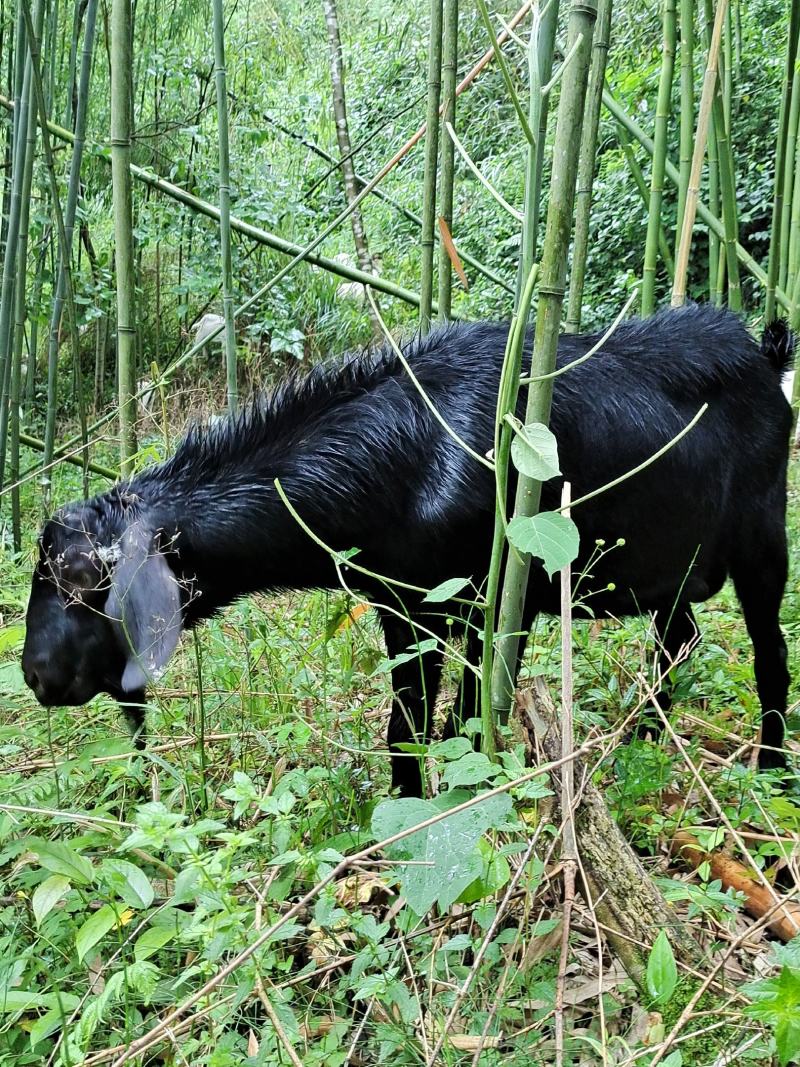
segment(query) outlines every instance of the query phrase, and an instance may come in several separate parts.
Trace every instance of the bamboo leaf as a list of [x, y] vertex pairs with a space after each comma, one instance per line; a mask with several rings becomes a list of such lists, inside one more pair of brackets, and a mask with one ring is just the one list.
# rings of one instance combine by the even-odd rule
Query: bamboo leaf
[[75, 945], [79, 962], [82, 962], [90, 950], [111, 930], [118, 925], [122, 925], [130, 915], [129, 911], [120, 913], [118, 909], [111, 905], [104, 905], [83, 924], [76, 934]]

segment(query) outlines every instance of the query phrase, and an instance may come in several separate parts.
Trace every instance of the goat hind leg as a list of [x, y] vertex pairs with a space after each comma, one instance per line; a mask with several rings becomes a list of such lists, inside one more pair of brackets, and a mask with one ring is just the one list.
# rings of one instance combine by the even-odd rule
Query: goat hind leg
[[[658, 670], [660, 682], [655, 699], [662, 712], [668, 712], [672, 705], [672, 692], [668, 674], [676, 664], [685, 660], [698, 638], [699, 630], [689, 602], [679, 601], [670, 606], [656, 611], [654, 618], [654, 623], [659, 646]], [[652, 707], [648, 707], [641, 715], [635, 731], [636, 736], [642, 737], [649, 733], [657, 737], [661, 734], [663, 726], [660, 718]]]

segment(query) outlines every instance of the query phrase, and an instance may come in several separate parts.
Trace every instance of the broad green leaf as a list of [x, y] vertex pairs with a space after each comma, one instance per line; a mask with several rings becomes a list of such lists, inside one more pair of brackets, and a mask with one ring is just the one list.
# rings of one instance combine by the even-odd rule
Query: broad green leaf
[[482, 864], [482, 869], [478, 877], [458, 896], [458, 903], [469, 904], [474, 903], [497, 892], [507, 884], [511, 875], [509, 864], [504, 855], [496, 851], [492, 845], [485, 837], [478, 842], [478, 851]]
[[[426, 829], [413, 833], [387, 850], [389, 856], [418, 861], [414, 864], [399, 867], [398, 874], [403, 894], [412, 910], [421, 916], [436, 902], [446, 910], [481, 873], [484, 863], [476, 845], [486, 830], [502, 823], [513, 805], [507, 793], [486, 798], [482, 803], [447, 817]], [[454, 801], [452, 793], [431, 801], [410, 798], [384, 801], [375, 809], [372, 819], [372, 832], [379, 841], [424, 821], [441, 812], [443, 806]]]
[[171, 940], [177, 936], [177, 932], [174, 927], [159, 926], [149, 928], [142, 933], [134, 945], [134, 956], [137, 961], [142, 961], [147, 959]]
[[434, 743], [429, 746], [428, 754], [432, 757], [448, 760], [456, 760], [473, 750], [472, 742], [466, 737], [459, 736], [440, 741]]
[[67, 1016], [63, 1010], [57, 1007], [48, 1011], [34, 1022], [30, 1029], [30, 1044], [32, 1048], [60, 1029]]
[[579, 536], [577, 527], [571, 518], [556, 512], [542, 512], [532, 517], [518, 516], [512, 519], [508, 526], [508, 539], [515, 548], [542, 560], [546, 571], [550, 577], [577, 557], [579, 548]]
[[56, 874], [51, 876], [37, 886], [32, 898], [32, 906], [36, 923], [40, 924], [52, 909], [65, 895], [71, 887], [70, 879], [62, 875]]
[[42, 867], [56, 874], [61, 874], [68, 878], [74, 883], [85, 885], [92, 881], [94, 874], [94, 869], [90, 861], [81, 855], [64, 842], [34, 838], [29, 841], [28, 847], [37, 857]]
[[516, 433], [511, 445], [511, 454], [514, 465], [523, 474], [538, 481], [545, 481], [560, 474], [557, 444], [555, 436], [543, 423], [532, 423], [522, 426], [515, 426]]
[[469, 584], [469, 579], [465, 578], [452, 578], [441, 583], [429, 591], [423, 599], [425, 602], [440, 603], [447, 601], [458, 594], [463, 588]]
[[456, 761], [448, 763], [442, 775], [443, 782], [450, 788], [461, 786], [475, 785], [493, 777], [500, 771], [498, 765], [494, 763], [483, 753], [471, 751]]
[[129, 907], [140, 909], [146, 909], [152, 904], [154, 897], [154, 890], [146, 874], [133, 864], [124, 860], [108, 859], [102, 864], [101, 873], [105, 881]]
[[665, 931], [662, 929], [656, 938], [649, 956], [646, 973], [646, 981], [649, 994], [657, 1004], [664, 1005], [668, 1003], [674, 993], [678, 979], [677, 968], [672, 948]]
[[111, 905], [104, 905], [87, 920], [77, 932], [75, 940], [77, 953], [79, 962], [83, 960], [91, 949], [112, 929], [123, 921], [124, 915], [120, 914], [119, 910]]
[[80, 1003], [80, 998], [72, 994], [64, 993], [60, 994], [39, 992], [34, 990], [28, 991], [17, 989], [0, 991], [0, 1013], [10, 1013], [20, 1011], [28, 1011], [39, 1008], [57, 1009], [60, 1001], [66, 1011], [72, 1011]]
[[0, 694], [11, 696], [25, 693], [26, 687], [21, 668], [16, 662], [10, 662], [6, 663], [0, 663]]
[[800, 970], [785, 965], [777, 977], [761, 980], [750, 984], [744, 988], [744, 992], [754, 999], [754, 1003], [747, 1007], [747, 1013], [768, 1023], [773, 1030], [779, 1060], [781, 1067], [800, 1058]]

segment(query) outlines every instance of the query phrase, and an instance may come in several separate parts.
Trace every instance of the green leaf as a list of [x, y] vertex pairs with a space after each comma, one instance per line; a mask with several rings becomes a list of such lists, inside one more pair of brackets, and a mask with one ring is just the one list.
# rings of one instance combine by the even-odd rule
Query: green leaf
[[34, 838], [28, 842], [28, 847], [37, 857], [42, 867], [56, 874], [64, 875], [74, 883], [83, 885], [88, 884], [93, 880], [94, 869], [90, 861], [78, 853], [64, 842]]
[[518, 424], [514, 426], [516, 433], [511, 445], [511, 454], [513, 462], [518, 471], [527, 476], [538, 481], [545, 481], [560, 474], [557, 444], [556, 438], [543, 423], [532, 423], [523, 426]]
[[24, 625], [20, 623], [0, 628], [0, 654], [14, 650], [22, 645], [25, 634], [25, 629]]
[[423, 599], [424, 602], [437, 603], [441, 603], [449, 600], [460, 592], [464, 587], [468, 585], [470, 580], [466, 578], [452, 578], [441, 583], [429, 591]]
[[509, 881], [511, 874], [509, 865], [504, 855], [496, 851], [492, 845], [485, 837], [478, 842], [478, 850], [483, 866], [480, 875], [458, 896], [458, 903], [471, 904], [492, 895], [504, 887]]
[[41, 923], [47, 915], [71, 888], [71, 881], [63, 875], [56, 874], [51, 876], [37, 886], [32, 898], [32, 907], [37, 925]]
[[33, 1023], [30, 1029], [30, 1046], [33, 1048], [52, 1034], [60, 1029], [65, 1019], [65, 1013], [61, 1008], [57, 1007], [51, 1009]]
[[83, 961], [88, 952], [113, 928], [117, 925], [119, 917], [118, 910], [111, 905], [104, 905], [83, 924], [76, 934], [75, 942], [79, 962]]
[[556, 512], [542, 512], [532, 517], [518, 516], [512, 519], [508, 526], [508, 538], [512, 545], [520, 551], [543, 560], [545, 569], [550, 577], [577, 557], [579, 548], [579, 536], [577, 527], [571, 518]]
[[459, 736], [433, 743], [429, 747], [428, 753], [431, 757], [449, 760], [457, 760], [474, 749], [471, 742], [467, 737]]
[[677, 967], [672, 947], [663, 928], [657, 936], [650, 953], [647, 966], [646, 977], [647, 989], [654, 1002], [661, 1005], [668, 1003], [675, 990], [678, 979]]
[[474, 785], [494, 777], [501, 769], [483, 753], [470, 751], [458, 760], [450, 763], [445, 767], [442, 777], [443, 782], [450, 788], [461, 786]]
[[800, 1057], [800, 970], [785, 965], [777, 977], [758, 981], [744, 987], [744, 992], [752, 997], [755, 1002], [747, 1007], [747, 1013], [768, 1023], [773, 1028], [778, 1056], [781, 1067]]
[[[436, 902], [443, 909], [449, 907], [470, 884], [482, 874], [483, 860], [476, 845], [486, 830], [501, 824], [513, 806], [508, 794], [499, 794], [413, 834], [386, 850], [391, 858], [416, 860], [415, 865], [402, 865], [397, 872], [403, 894], [412, 910], [421, 916]], [[372, 815], [372, 832], [379, 841], [439, 814], [446, 805], [455, 803], [456, 799], [451, 792], [430, 801], [412, 798], [382, 801]]]
[[147, 959], [171, 940], [176, 937], [177, 933], [175, 927], [159, 926], [146, 929], [136, 941], [134, 947], [134, 956], [137, 961], [142, 961]]
[[36, 1008], [59, 1009], [59, 1000], [65, 1011], [72, 1011], [80, 1003], [80, 998], [72, 994], [64, 993], [59, 994], [51, 993], [43, 993], [34, 990], [30, 991], [14, 989], [0, 991], [0, 1013], [10, 1013], [20, 1011], [28, 1011]]
[[108, 886], [130, 907], [141, 909], [147, 909], [152, 903], [155, 895], [154, 890], [146, 874], [133, 864], [124, 860], [108, 859], [102, 864], [101, 873]]

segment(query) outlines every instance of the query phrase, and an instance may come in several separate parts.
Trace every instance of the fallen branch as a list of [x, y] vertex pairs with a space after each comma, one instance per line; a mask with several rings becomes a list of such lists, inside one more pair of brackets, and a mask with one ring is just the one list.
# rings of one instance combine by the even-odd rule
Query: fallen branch
[[773, 911], [773, 916], [766, 925], [771, 932], [787, 942], [796, 937], [800, 928], [800, 903], [788, 899], [780, 900], [776, 910], [776, 893], [755, 882], [751, 874], [742, 864], [718, 851], [705, 852], [696, 837], [685, 831], [679, 831], [674, 835], [671, 852], [695, 870], [705, 863], [709, 864], [710, 878], [721, 881], [724, 890], [733, 889], [745, 896], [744, 910], [753, 917], [761, 918]]

